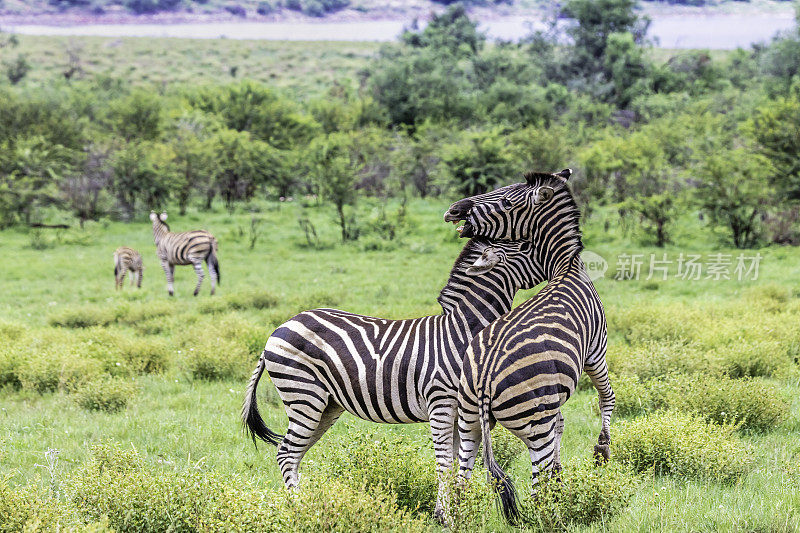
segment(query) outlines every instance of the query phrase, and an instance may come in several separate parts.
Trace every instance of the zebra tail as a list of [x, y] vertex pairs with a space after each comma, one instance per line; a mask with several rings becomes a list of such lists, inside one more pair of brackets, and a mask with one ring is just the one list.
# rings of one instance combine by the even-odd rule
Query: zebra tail
[[214, 269], [216, 273], [217, 279], [217, 284], [221, 285], [221, 278], [219, 264], [216, 254], [216, 244], [215, 242], [213, 248], [209, 255], [207, 261], [209, 267]]
[[258, 409], [256, 389], [259, 381], [265, 369], [265, 351], [259, 359], [257, 366], [252, 375], [248, 385], [242, 411], [242, 421], [245, 429], [250, 435], [256, 448], [257, 446], [256, 437], [277, 447], [280, 443], [284, 436], [274, 432], [267, 427], [262, 418]]
[[492, 449], [491, 437], [489, 423], [488, 400], [485, 399], [480, 402], [479, 415], [482, 436], [483, 452], [483, 460], [486, 467], [491, 478], [490, 481], [494, 489], [498, 494], [502, 507], [502, 512], [507, 521], [513, 524], [518, 520], [519, 513], [516, 501], [516, 493], [513, 484], [499, 465], [495, 459]]

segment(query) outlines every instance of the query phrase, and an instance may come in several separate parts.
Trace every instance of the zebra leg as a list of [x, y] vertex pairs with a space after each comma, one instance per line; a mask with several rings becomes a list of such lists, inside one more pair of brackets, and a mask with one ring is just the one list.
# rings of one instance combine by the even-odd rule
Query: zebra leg
[[481, 431], [478, 408], [477, 405], [463, 401], [460, 397], [459, 402], [458, 420], [459, 444], [458, 454], [459, 468], [459, 476], [465, 480], [470, 478], [474, 465], [477, 454], [479, 444], [481, 440]]
[[595, 362], [591, 364], [587, 362], [585, 370], [598, 392], [599, 398], [599, 405], [602, 422], [601, 431], [598, 439], [598, 443], [594, 448], [594, 454], [596, 462], [600, 464], [607, 462], [610, 456], [610, 420], [615, 404], [615, 396], [609, 380], [608, 369], [605, 357], [605, 350], [603, 350]]
[[277, 461], [283, 477], [284, 483], [287, 489], [295, 488], [298, 484], [298, 471], [300, 462], [305, 454], [339, 418], [345, 409], [330, 399], [320, 412], [314, 407], [309, 410], [309, 405], [305, 405], [306, 412], [301, 412], [295, 409], [286, 409], [289, 417], [289, 425], [285, 436], [277, 450]]
[[140, 268], [137, 272], [137, 288], [141, 288], [143, 273], [143, 269]]
[[[556, 441], [556, 424], [559, 414], [546, 421], [544, 420], [537, 421], [530, 424], [530, 432], [528, 436], [521, 437], [528, 447], [532, 465], [532, 496], [536, 496], [539, 479], [539, 473], [552, 467], [554, 463], [556, 455], [554, 446]], [[518, 436], [519, 434], [512, 430]]]
[[170, 296], [174, 296], [174, 290], [173, 286], [174, 280], [174, 265], [162, 259], [161, 264], [166, 276], [167, 282], [167, 286], [168, 292]]
[[553, 469], [556, 474], [560, 474], [562, 467], [560, 460], [560, 448], [564, 427], [564, 420], [561, 411], [559, 410], [556, 418], [555, 425], [554, 447], [553, 458]]
[[200, 290], [201, 284], [204, 278], [204, 274], [202, 266], [202, 260], [193, 260], [192, 263], [198, 279], [196, 287], [193, 294], [195, 296], [197, 296]]
[[211, 280], [211, 290], [210, 295], [214, 295], [217, 282], [217, 272], [208, 261], [207, 257], [206, 263], [209, 273]]
[[445, 523], [445, 509], [449, 501], [449, 482], [448, 475], [453, 463], [453, 438], [457, 408], [457, 400], [453, 398], [430, 408], [429, 418], [437, 465], [438, 490], [434, 516], [436, 520], [443, 524]]

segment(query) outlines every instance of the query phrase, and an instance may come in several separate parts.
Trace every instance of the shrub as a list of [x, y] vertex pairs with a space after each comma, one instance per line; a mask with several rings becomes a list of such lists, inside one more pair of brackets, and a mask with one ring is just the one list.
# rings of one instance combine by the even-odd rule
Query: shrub
[[235, 16], [242, 17], [246, 17], [246, 11], [244, 7], [240, 5], [236, 4], [230, 4], [223, 7], [229, 13]]
[[52, 392], [59, 389], [71, 392], [85, 382], [100, 374], [102, 369], [101, 363], [95, 360], [76, 357], [66, 354], [59, 356], [52, 354], [40, 353], [21, 361], [17, 371], [17, 376], [22, 388], [28, 390], [41, 393]]
[[733, 426], [721, 426], [707, 422], [693, 414], [666, 412], [641, 417], [632, 421], [623, 421], [613, 426], [612, 457], [637, 472], [652, 471], [660, 475], [673, 475], [712, 480], [727, 483], [735, 482], [749, 469], [751, 460], [749, 451], [745, 444], [735, 436]]
[[349, 433], [323, 449], [321, 459], [314, 462], [315, 468], [328, 477], [341, 480], [356, 489], [363, 488], [369, 491], [390, 491], [397, 495], [397, 503], [400, 507], [408, 510], [429, 513], [434, 510], [438, 485], [435, 460], [432, 453], [431, 444], [428, 440], [415, 440], [405, 436], [391, 435], [380, 436], [366, 432]]
[[126, 380], [105, 375], [81, 385], [77, 388], [72, 396], [73, 401], [82, 408], [94, 411], [117, 412], [125, 408], [137, 390], [134, 384]]
[[17, 389], [21, 384], [18, 375], [18, 369], [20, 362], [20, 358], [17, 350], [13, 347], [8, 345], [0, 346], [0, 387], [8, 385]]
[[715, 353], [718, 355], [723, 372], [731, 378], [768, 376], [780, 375], [788, 370], [792, 364], [792, 355], [787, 353], [787, 347], [784, 340], [741, 340], [715, 349]]
[[278, 298], [268, 293], [261, 291], [253, 291], [249, 292], [237, 293], [227, 295], [222, 299], [212, 299], [202, 302], [198, 307], [202, 313], [218, 313], [231, 310], [265, 309], [273, 307], [279, 302]]
[[48, 320], [51, 325], [72, 328], [82, 328], [94, 326], [105, 326], [116, 321], [118, 317], [116, 310], [110, 308], [91, 305], [85, 305], [83, 306], [71, 307], [51, 315]]
[[[35, 487], [11, 487], [10, 476], [0, 477], [0, 532], [35, 531], [59, 531], [72, 530], [81, 526], [74, 509], [54, 498], [43, 498]], [[91, 530], [82, 526], [81, 530]]]
[[721, 374], [721, 365], [715, 353], [710, 353], [693, 344], [686, 344], [674, 341], [666, 342], [649, 341], [631, 346], [619, 343], [610, 343], [607, 355], [608, 364], [611, 371], [618, 375], [625, 375], [636, 376], [643, 380], [650, 378], [663, 376], [673, 372], [717, 374]]
[[544, 475], [540, 476], [536, 495], [521, 501], [520, 510], [522, 521], [525, 525], [539, 531], [563, 531], [572, 526], [588, 525], [599, 521], [607, 525], [608, 520], [625, 508], [633, 495], [638, 483], [636, 477], [627, 469], [613, 463], [598, 467], [589, 459], [574, 465], [567, 464], [559, 476]]
[[263, 492], [248, 490], [242, 481], [198, 470], [178, 471], [149, 469], [135, 450], [123, 450], [116, 444], [93, 445], [91, 460], [75, 475], [73, 502], [88, 519], [107, 517], [110, 526], [119, 531], [153, 532], [162, 531], [292, 531], [305, 532], [328, 531], [422, 531], [426, 529], [425, 524], [397, 508], [390, 494], [369, 494], [334, 480], [307, 480], [298, 492], [288, 493], [282, 490]]
[[251, 370], [255, 361], [250, 352], [243, 348], [241, 344], [219, 337], [212, 342], [205, 341], [196, 348], [189, 348], [184, 355], [185, 366], [194, 379], [205, 380], [244, 379]]
[[160, 373], [168, 366], [168, 352], [166, 344], [162, 341], [157, 339], [139, 338], [129, 338], [121, 341], [119, 346], [120, 354], [126, 364], [133, 372], [143, 374]]
[[267, 15], [277, 11], [277, 6], [270, 2], [266, 1], [262, 1], [258, 3], [256, 10], [259, 15]]
[[774, 386], [752, 379], [738, 380], [698, 375], [671, 374], [671, 375], [642, 382], [637, 377], [615, 377], [612, 382], [617, 400], [615, 411], [619, 416], [637, 415], [660, 409], [669, 409], [686, 412], [695, 412], [706, 420], [720, 424], [729, 424], [745, 430], [762, 431], [773, 429], [789, 416], [789, 404]]
[[150, 319], [174, 314], [175, 310], [175, 305], [170, 301], [155, 301], [157, 302], [136, 303], [136, 304], [120, 306], [117, 310], [118, 319], [120, 323], [135, 325]]

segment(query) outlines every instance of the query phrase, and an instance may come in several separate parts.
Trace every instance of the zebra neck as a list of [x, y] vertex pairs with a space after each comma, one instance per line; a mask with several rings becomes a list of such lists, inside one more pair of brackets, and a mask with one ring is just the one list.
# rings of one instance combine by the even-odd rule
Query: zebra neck
[[153, 228], [154, 241], [157, 245], [168, 232], [163, 225], [157, 225], [159, 226], [154, 225]]
[[493, 272], [477, 277], [462, 275], [452, 275], [446, 286], [442, 290], [438, 300], [443, 310], [443, 314], [461, 317], [469, 323], [469, 329], [480, 328], [507, 312], [511, 309], [514, 295], [517, 289], [510, 278]]

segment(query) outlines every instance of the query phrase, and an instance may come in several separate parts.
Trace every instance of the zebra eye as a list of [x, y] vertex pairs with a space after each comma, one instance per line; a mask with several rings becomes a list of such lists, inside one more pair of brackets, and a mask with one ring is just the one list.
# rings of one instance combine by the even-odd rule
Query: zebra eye
[[501, 200], [501, 204], [504, 209], [509, 209], [512, 207], [512, 203], [505, 197], [504, 196]]

